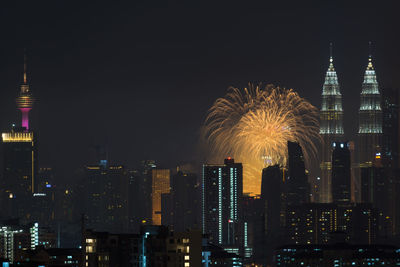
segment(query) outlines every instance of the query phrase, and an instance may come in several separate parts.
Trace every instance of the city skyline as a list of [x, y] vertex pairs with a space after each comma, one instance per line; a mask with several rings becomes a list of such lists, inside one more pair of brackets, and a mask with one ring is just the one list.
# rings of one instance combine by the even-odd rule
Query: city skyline
[[[311, 9], [302, 9], [305, 13], [297, 12], [298, 4], [287, 10], [280, 3], [269, 6], [260, 4], [256, 12], [251, 5], [242, 8], [234, 3], [227, 8], [240, 19], [229, 24], [225, 22], [226, 13], [218, 13], [226, 7], [221, 3], [210, 9], [208, 5], [176, 5], [176, 10], [169, 8], [169, 15], [162, 13], [164, 7], [143, 5], [115, 4], [108, 11], [102, 3], [95, 6], [82, 5], [81, 9], [75, 10], [72, 5], [50, 5], [41, 11], [38, 6], [26, 5], [20, 9], [10, 6], [3, 18], [15, 25], [16, 32], [26, 32], [25, 36], [17, 36], [9, 30], [4, 31], [6, 41], [2, 44], [4, 61], [0, 64], [1, 76], [0, 111], [3, 115], [0, 120], [1, 129], [8, 129], [11, 123], [18, 122], [14, 101], [15, 90], [22, 80], [23, 48], [28, 48], [28, 73], [32, 90], [38, 101], [31, 113], [33, 126], [43, 141], [39, 143], [42, 164], [59, 169], [62, 174], [67, 171], [64, 162], [79, 169], [94, 153], [93, 146], [108, 143], [111, 159], [129, 165], [143, 158], [154, 158], [169, 165], [186, 160], [202, 160], [196, 148], [200, 127], [209, 107], [216, 98], [223, 96], [229, 86], [244, 86], [250, 81], [261, 81], [295, 89], [315, 106], [320, 107], [319, 95], [331, 41], [334, 45], [335, 63], [343, 92], [345, 114], [353, 114], [357, 110], [351, 103], [358, 101], [368, 48], [368, 41], [372, 41], [374, 62], [381, 87], [397, 87], [396, 71], [398, 38], [389, 23], [394, 17], [380, 6], [372, 7], [364, 6], [350, 14], [337, 5], [318, 5]], [[354, 140], [356, 130], [349, 117], [345, 115], [345, 133], [353, 133], [347, 139]], [[387, 12], [386, 21], [368, 19], [372, 9], [378, 14]], [[281, 17], [283, 10], [293, 17], [286, 24], [274, 19]], [[58, 162], [52, 149], [55, 147], [64, 152]], [[268, 11], [269, 16], [262, 23], [256, 14]], [[148, 13], [157, 15], [151, 23], [139, 23], [142, 18], [149, 22]], [[210, 15], [201, 28], [198, 23], [203, 21], [202, 13]], [[48, 10], [60, 11], [63, 15], [56, 18]], [[131, 25], [132, 37], [123, 34]], [[297, 32], [305, 26], [309, 26], [302, 36]], [[276, 42], [268, 42], [268, 36], [277, 36]], [[68, 10], [74, 15], [74, 23], [70, 23]], [[107, 16], [115, 19], [107, 25]], [[154, 36], [147, 35], [148, 30], [154, 32]], [[128, 147], [123, 139], [130, 140]], [[157, 129], [163, 129], [161, 136]], [[47, 24], [53, 19], [54, 25]], [[328, 18], [320, 16], [327, 13]], [[161, 21], [167, 21], [163, 27]], [[300, 20], [303, 24], [295, 25]], [[72, 154], [79, 150], [79, 155]]]
[[82, 3], [77, 5], [69, 1], [46, 1], [38, 3], [23, 0], [6, 4], [0, 11], [0, 31], [3, 37], [0, 43], [0, 170], [0, 266], [67, 266], [71, 267], [124, 266], [130, 267], [165, 266], [203, 267], [216, 266], [248, 267], [344, 265], [400, 265], [400, 78], [397, 74], [400, 70], [400, 37], [397, 33], [397, 9], [386, 3], [351, 2], [343, 6], [338, 2], [301, 3], [297, 1], [279, 2], [217, 2], [151, 3], [138, 1]]

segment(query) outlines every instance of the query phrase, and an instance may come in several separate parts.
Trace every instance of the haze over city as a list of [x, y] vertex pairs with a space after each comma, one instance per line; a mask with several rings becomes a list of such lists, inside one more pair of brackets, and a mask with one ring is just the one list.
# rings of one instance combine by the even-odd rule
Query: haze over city
[[0, 130], [0, 265], [45, 267], [190, 266], [322, 266], [400, 265], [400, 45], [398, 11], [395, 1], [308, 2], [290, 1], [250, 1], [185, 2], [105, 1], [75, 3], [63, 1], [15, 1], [4, 3], [0, 10]]

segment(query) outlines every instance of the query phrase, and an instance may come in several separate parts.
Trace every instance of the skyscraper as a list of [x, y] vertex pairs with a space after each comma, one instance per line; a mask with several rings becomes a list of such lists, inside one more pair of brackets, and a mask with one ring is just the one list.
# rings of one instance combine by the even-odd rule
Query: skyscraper
[[2, 217], [16, 217], [20, 218], [22, 223], [29, 223], [31, 200], [36, 187], [37, 161], [37, 157], [36, 136], [33, 131], [29, 128], [29, 119], [28, 114], [32, 107], [34, 100], [29, 86], [27, 82], [27, 78], [26, 55], [25, 57], [23, 79], [16, 101], [18, 109], [22, 111], [22, 127], [16, 127], [14, 124], [11, 131], [2, 134], [4, 167], [3, 180], [2, 178], [1, 185]]
[[155, 225], [161, 225], [161, 206], [162, 194], [169, 193], [170, 193], [170, 170], [168, 169], [153, 169], [152, 172], [152, 224]]
[[399, 137], [399, 130], [400, 93], [398, 89], [384, 88], [382, 91], [382, 109], [383, 121], [382, 130], [383, 134], [382, 143], [382, 153], [383, 163], [384, 167], [395, 168], [399, 168], [399, 151], [400, 153], [399, 144], [400, 146]]
[[240, 241], [242, 210], [241, 211], [243, 184], [243, 169], [241, 163], [235, 163], [233, 158], [226, 158], [223, 165], [203, 165], [202, 194], [202, 223], [203, 233], [209, 235], [210, 243], [221, 245], [241, 245]]
[[[285, 177], [285, 170], [278, 165], [273, 165], [263, 169], [262, 174], [261, 194], [263, 223], [262, 231], [258, 234], [262, 236], [262, 257], [268, 261], [263, 264], [267, 266], [271, 264], [270, 260], [272, 257], [273, 248], [281, 244], [283, 239], [282, 228], [285, 222], [286, 203], [285, 198], [285, 183], [284, 185]], [[293, 199], [298, 199], [295, 194]]]
[[400, 179], [399, 166], [400, 168], [399, 160], [400, 144], [399, 140], [400, 128], [399, 116], [400, 108], [400, 92], [398, 89], [388, 88], [383, 88], [382, 93], [382, 108], [383, 122], [382, 129], [383, 133], [382, 142], [382, 158], [383, 166], [385, 169], [385, 175], [387, 176], [386, 183], [389, 209], [390, 211], [389, 216], [392, 220], [392, 229], [391, 231], [393, 235], [397, 235], [400, 231]]
[[199, 228], [201, 223], [200, 216], [200, 190], [196, 174], [179, 171], [171, 177], [171, 193], [162, 195], [162, 225], [173, 225], [172, 229], [175, 231], [180, 232], [184, 231], [188, 229]]
[[127, 200], [129, 179], [126, 170], [122, 165], [109, 165], [104, 161], [97, 165], [88, 165], [85, 169], [85, 213], [88, 219], [87, 222], [89, 227], [101, 231], [117, 231], [119, 232], [126, 231], [128, 222]]
[[349, 147], [347, 142], [334, 142], [333, 145], [334, 148], [332, 156], [332, 199], [334, 203], [349, 203], [351, 200], [351, 169], [350, 152]]
[[297, 143], [288, 141], [288, 159], [289, 175], [287, 178], [287, 198], [286, 200], [288, 205], [300, 204], [309, 202], [310, 196], [310, 189], [306, 172], [305, 167], [304, 158], [301, 146]]
[[321, 170], [321, 175], [320, 202], [324, 202], [326, 203], [331, 201], [331, 171], [332, 141], [340, 141], [344, 138], [343, 119], [342, 97], [340, 91], [337, 75], [333, 65], [332, 48], [332, 44], [331, 46], [330, 64], [325, 77], [322, 94], [322, 103], [320, 113], [320, 132], [322, 139], [321, 162], [320, 166]]
[[358, 159], [361, 168], [366, 167], [370, 167], [374, 164], [376, 160], [381, 158], [382, 144], [382, 118], [381, 99], [376, 76], [372, 61], [371, 55], [370, 54], [368, 65], [365, 72], [364, 79], [360, 96], [359, 122], [358, 139], [358, 149], [359, 155]]

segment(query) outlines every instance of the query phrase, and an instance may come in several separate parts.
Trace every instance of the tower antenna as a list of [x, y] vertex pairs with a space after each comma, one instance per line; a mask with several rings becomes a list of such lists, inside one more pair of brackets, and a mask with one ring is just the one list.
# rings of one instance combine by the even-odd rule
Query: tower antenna
[[333, 45], [331, 41], [330, 46], [330, 62], [333, 62], [333, 51], [332, 53], [333, 49]]
[[372, 43], [373, 42], [369, 41], [369, 58], [371, 62], [372, 54]]
[[26, 48], [24, 48], [24, 71], [23, 78], [23, 82], [26, 86], [27, 82], [27, 61]]

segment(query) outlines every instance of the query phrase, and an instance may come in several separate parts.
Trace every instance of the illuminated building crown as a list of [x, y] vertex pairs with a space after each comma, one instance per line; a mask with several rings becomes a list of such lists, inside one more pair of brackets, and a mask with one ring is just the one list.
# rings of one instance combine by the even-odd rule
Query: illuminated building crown
[[320, 127], [320, 134], [327, 134], [342, 135], [344, 134], [343, 125], [343, 118], [342, 97], [340, 92], [340, 88], [337, 75], [333, 64], [332, 47], [332, 43], [331, 45], [330, 63], [326, 73], [325, 80], [323, 85], [322, 96], [322, 103], [320, 113], [320, 118], [321, 122]]
[[382, 133], [382, 123], [381, 98], [375, 70], [372, 63], [372, 59], [370, 54], [367, 67], [365, 71], [360, 98], [361, 98], [359, 111], [360, 115], [359, 120], [359, 134], [365, 134]]

